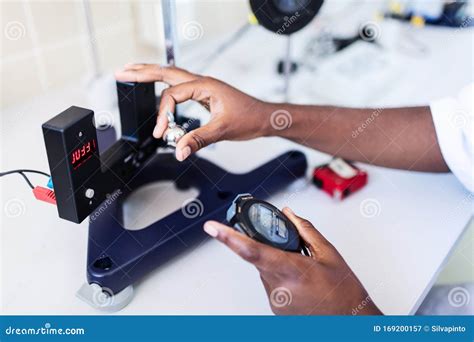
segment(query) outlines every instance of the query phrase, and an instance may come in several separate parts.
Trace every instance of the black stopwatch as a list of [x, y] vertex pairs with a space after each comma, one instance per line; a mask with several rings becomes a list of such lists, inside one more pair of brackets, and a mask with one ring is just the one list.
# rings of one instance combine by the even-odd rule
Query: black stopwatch
[[267, 202], [255, 198], [250, 194], [239, 194], [233, 201], [227, 212], [227, 221], [236, 230], [260, 242], [286, 251], [297, 252], [306, 255], [310, 255], [308, 250], [301, 239], [295, 226], [278, 208]]

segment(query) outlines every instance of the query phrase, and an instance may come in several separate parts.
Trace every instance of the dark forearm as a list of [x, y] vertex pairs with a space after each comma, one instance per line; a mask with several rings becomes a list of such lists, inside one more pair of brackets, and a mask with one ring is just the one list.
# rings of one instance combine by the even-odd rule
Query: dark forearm
[[[283, 137], [324, 152], [351, 160], [364, 162], [387, 167], [418, 171], [445, 172], [449, 170], [441, 154], [429, 107], [418, 107], [375, 109], [360, 109], [325, 106], [304, 106], [284, 104], [269, 104], [266, 110], [270, 113], [271, 124], [267, 130], [267, 135], [274, 135]], [[274, 122], [277, 118], [278, 114], [271, 115], [278, 111], [291, 119], [291, 126], [283, 129]]]

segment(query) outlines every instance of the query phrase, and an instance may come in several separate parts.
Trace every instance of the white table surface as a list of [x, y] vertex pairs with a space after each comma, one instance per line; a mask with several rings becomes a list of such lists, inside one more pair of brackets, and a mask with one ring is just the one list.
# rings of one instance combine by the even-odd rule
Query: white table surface
[[[369, 173], [369, 185], [343, 202], [337, 202], [312, 186], [306, 186], [304, 181], [294, 183], [269, 199], [277, 206], [289, 205], [300, 215], [309, 219], [337, 248], [360, 279], [379, 308], [387, 314], [409, 314], [414, 312], [428, 291], [449, 254], [464, 230], [472, 214], [472, 197], [451, 174], [431, 174], [393, 170], [361, 164]], [[78, 225], [59, 219], [54, 206], [36, 201], [20, 176], [11, 176], [0, 181], [2, 199], [1, 280], [2, 314], [95, 314], [100, 313], [75, 297], [75, 292], [85, 280], [87, 235], [87, 222]], [[411, 57], [387, 51], [376, 53], [387, 60], [387, 73], [382, 79], [389, 83], [369, 84], [362, 90], [354, 79], [354, 96], [338, 88], [347, 82], [331, 75], [331, 71], [350, 60], [353, 55], [372, 49], [365, 44], [323, 63], [316, 74], [302, 70], [294, 79], [292, 85], [292, 101], [310, 103], [336, 103], [358, 105], [373, 106], [418, 104], [425, 103], [443, 94], [454, 92], [472, 79], [472, 50], [465, 46], [466, 32], [453, 33], [446, 30], [425, 30], [415, 33], [430, 49], [429, 56]], [[271, 314], [257, 271], [216, 241], [209, 241], [177, 258], [149, 275], [135, 286], [135, 299], [118, 314]], [[25, 168], [48, 169], [40, 125], [70, 105], [88, 106], [83, 87], [73, 86], [49, 93], [35, 100], [2, 112], [1, 148], [2, 170]], [[208, 72], [260, 97], [277, 101], [279, 79], [274, 73], [276, 52], [283, 51], [283, 41], [257, 28], [223, 55]], [[328, 160], [329, 156], [277, 138], [267, 138], [246, 142], [224, 142], [203, 150], [200, 155], [233, 172], [245, 172], [292, 147], [304, 151], [309, 161], [309, 172], [315, 166]], [[366, 200], [376, 203], [378, 214], [370, 219], [361, 215], [361, 203]], [[14, 217], [5, 213], [18, 203], [20, 215]], [[176, 194], [175, 198], [177, 207], [191, 194]], [[140, 213], [145, 221], [158, 212], [158, 208], [151, 213]], [[297, 36], [295, 46], [305, 38], [307, 31]], [[33, 176], [35, 183], [43, 182], [42, 176]], [[147, 192], [147, 196], [159, 196], [159, 192]], [[372, 96], [374, 89], [385, 89]], [[258, 63], [253, 59], [258, 55], [261, 59]]]

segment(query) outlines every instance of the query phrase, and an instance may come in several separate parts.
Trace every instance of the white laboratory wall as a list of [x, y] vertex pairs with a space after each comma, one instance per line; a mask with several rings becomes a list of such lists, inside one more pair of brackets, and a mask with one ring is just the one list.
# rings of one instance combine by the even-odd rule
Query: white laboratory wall
[[[221, 36], [226, 32], [230, 32], [237, 29], [246, 22], [249, 12], [248, 0], [231, 0], [225, 1], [209, 0], [205, 1], [185, 0], [177, 0], [177, 21], [176, 30], [181, 46], [185, 47], [203, 39], [207, 40]], [[163, 47], [163, 24], [161, 8], [159, 2], [143, 2], [137, 3], [137, 21], [138, 33], [140, 40], [150, 46], [157, 48]]]
[[[1, 109], [43, 94], [49, 90], [77, 82], [81, 82], [91, 76], [94, 69], [87, 31], [86, 20], [82, 1], [59, 0], [50, 0], [36, 1], [32, 0], [16, 1], [1, 0], [0, 4], [1, 8], [1, 24], [2, 32], [0, 57], [1, 79]], [[122, 0], [110, 1], [90, 0], [100, 67], [104, 73], [109, 73], [125, 63], [133, 61], [164, 62], [161, 5], [159, 0], [153, 1]], [[177, 2], [178, 23], [177, 30], [183, 47], [201, 44], [227, 32], [232, 32], [247, 20], [248, 2], [244, 0], [214, 1], [195, 1], [183, 0]]]

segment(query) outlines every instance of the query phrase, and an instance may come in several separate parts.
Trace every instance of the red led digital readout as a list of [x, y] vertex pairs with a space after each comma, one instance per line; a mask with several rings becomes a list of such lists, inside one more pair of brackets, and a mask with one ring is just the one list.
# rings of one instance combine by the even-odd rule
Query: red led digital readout
[[71, 157], [71, 163], [73, 167], [73, 169], [76, 169], [90, 158], [96, 150], [96, 143], [95, 139], [92, 139], [76, 149], [72, 152]]

